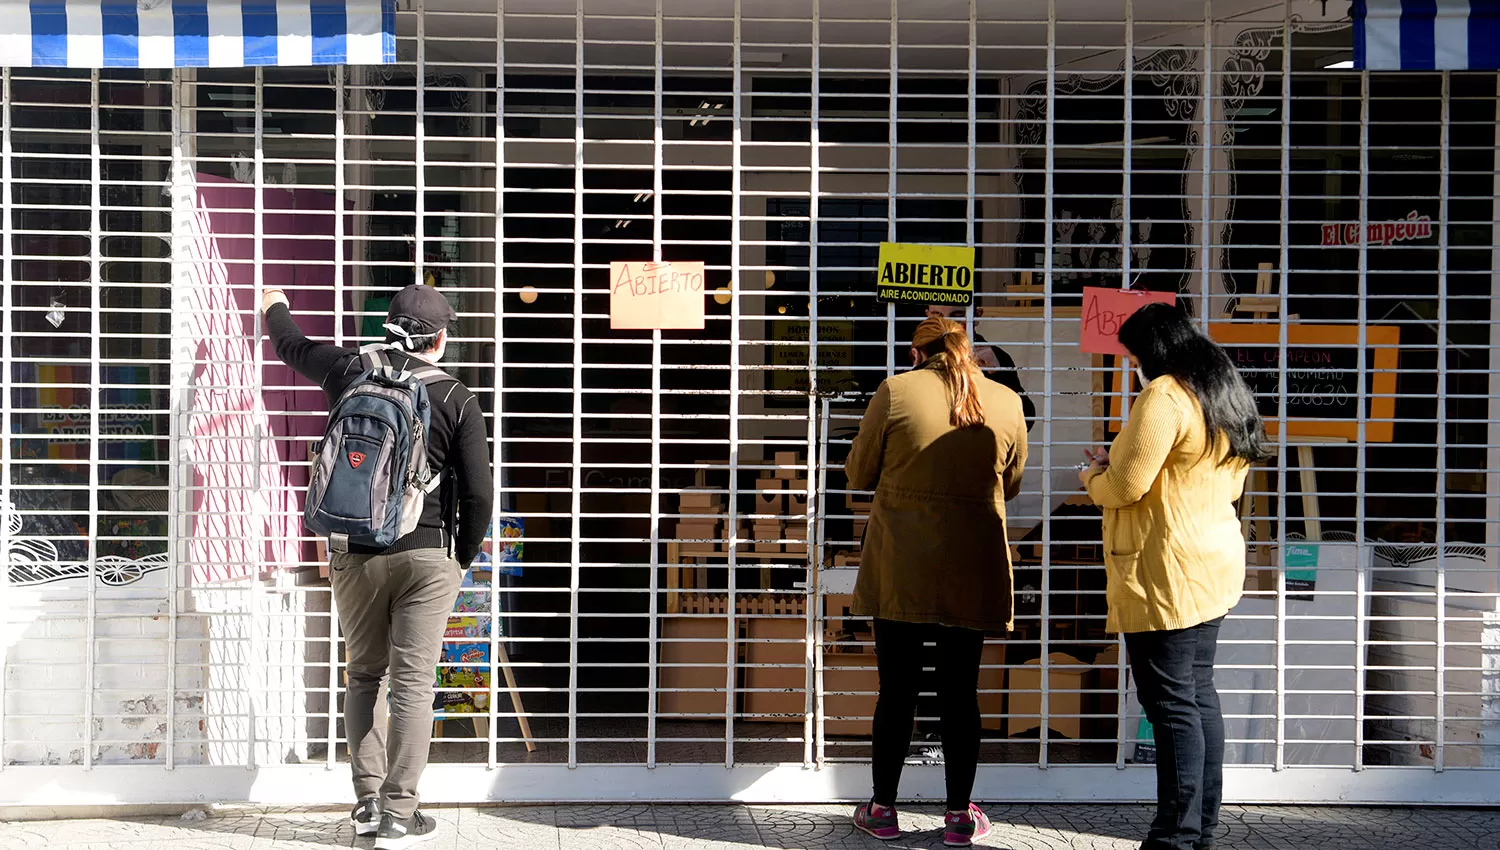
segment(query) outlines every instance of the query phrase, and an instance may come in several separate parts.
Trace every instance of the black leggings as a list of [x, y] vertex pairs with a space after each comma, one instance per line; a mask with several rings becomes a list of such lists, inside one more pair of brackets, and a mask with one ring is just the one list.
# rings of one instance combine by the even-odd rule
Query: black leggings
[[902, 769], [910, 747], [923, 672], [926, 643], [936, 643], [937, 691], [946, 780], [948, 811], [964, 811], [968, 808], [977, 769], [981, 729], [977, 687], [984, 642], [983, 632], [963, 628], [875, 619], [874, 629], [880, 685], [873, 725], [872, 767], [875, 803], [882, 806], [895, 806]]

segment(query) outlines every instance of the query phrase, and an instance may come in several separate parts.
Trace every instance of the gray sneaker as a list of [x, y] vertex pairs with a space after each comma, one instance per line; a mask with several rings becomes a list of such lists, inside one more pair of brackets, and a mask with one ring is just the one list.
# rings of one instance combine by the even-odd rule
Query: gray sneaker
[[365, 837], [376, 835], [379, 829], [381, 819], [380, 802], [378, 797], [369, 797], [361, 800], [351, 813], [351, 818], [356, 836]]
[[410, 818], [400, 819], [389, 813], [383, 814], [375, 842], [375, 850], [403, 850], [437, 837], [438, 823], [418, 809]]

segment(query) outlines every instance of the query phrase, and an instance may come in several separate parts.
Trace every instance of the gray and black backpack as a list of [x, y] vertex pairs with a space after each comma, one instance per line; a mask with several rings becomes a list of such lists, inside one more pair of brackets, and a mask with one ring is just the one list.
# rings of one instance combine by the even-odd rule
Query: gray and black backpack
[[433, 365], [423, 365], [409, 371], [392, 367], [383, 347], [369, 347], [359, 355], [367, 370], [344, 391], [332, 408], [324, 438], [316, 446], [304, 516], [306, 527], [328, 539], [330, 552], [347, 552], [353, 547], [384, 550], [417, 527], [426, 497], [439, 487], [442, 472], [430, 469], [427, 440], [430, 421], [429, 388], [455, 379]]

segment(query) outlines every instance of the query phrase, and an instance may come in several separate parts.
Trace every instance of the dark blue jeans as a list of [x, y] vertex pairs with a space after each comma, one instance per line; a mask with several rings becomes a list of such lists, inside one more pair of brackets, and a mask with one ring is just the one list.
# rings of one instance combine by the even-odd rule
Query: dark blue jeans
[[1224, 727], [1219, 696], [1214, 685], [1214, 662], [1222, 618], [1181, 630], [1131, 633], [1124, 635], [1128, 657], [1144, 712], [1153, 726], [1157, 757], [1157, 814], [1141, 850], [1192, 850], [1208, 845], [1218, 827], [1223, 785]]

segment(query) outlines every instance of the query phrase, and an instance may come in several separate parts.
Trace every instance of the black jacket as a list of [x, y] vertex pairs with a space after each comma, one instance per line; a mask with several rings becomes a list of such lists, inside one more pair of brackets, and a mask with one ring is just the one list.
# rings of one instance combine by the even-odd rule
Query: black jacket
[[1003, 348], [988, 343], [983, 336], [976, 333], [972, 344], [977, 353], [978, 348], [988, 347], [996, 357], [997, 367], [985, 371], [987, 377], [1013, 390], [1021, 398], [1027, 431], [1031, 430], [1036, 418], [1036, 410], [1035, 405], [1026, 392], [1020, 381], [1017, 369], [1013, 359]]
[[[428, 451], [431, 468], [444, 471], [445, 479], [438, 498], [427, 499], [417, 528], [383, 552], [350, 547], [361, 554], [382, 554], [422, 548], [447, 548], [451, 537], [455, 558], [466, 568], [479, 552], [490, 521], [493, 499], [491, 460], [484, 421], [477, 398], [457, 381], [433, 386], [431, 420], [428, 438]], [[330, 405], [362, 374], [357, 350], [309, 340], [299, 329], [286, 306], [277, 304], [266, 313], [266, 323], [277, 357], [302, 376], [322, 387]], [[427, 363], [399, 349], [387, 352], [393, 367], [408, 368]], [[457, 502], [457, 532], [451, 527], [453, 511], [445, 509]]]

